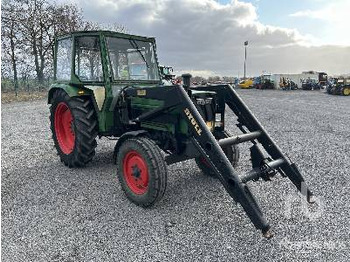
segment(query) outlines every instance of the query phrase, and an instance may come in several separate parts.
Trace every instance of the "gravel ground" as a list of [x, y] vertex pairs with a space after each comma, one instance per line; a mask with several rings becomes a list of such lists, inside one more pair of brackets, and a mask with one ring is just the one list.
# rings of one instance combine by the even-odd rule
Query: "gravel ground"
[[[115, 177], [116, 169], [112, 161], [114, 141], [103, 139], [98, 140], [97, 154], [92, 163], [82, 169], [69, 169], [60, 162], [54, 149], [49, 128], [48, 107], [44, 101], [26, 102], [2, 105], [2, 183], [1, 187], [2, 203], [2, 261], [215, 261], [347, 261], [350, 255], [349, 219], [350, 215], [350, 144], [349, 97], [332, 96], [319, 91], [280, 91], [238, 90], [243, 98], [281, 148], [296, 162], [318, 199], [318, 204], [313, 206], [303, 205], [291, 183], [286, 179], [278, 177], [272, 182], [257, 182], [250, 185], [256, 195], [275, 234], [274, 238], [267, 240], [253, 227], [240, 206], [235, 205], [217, 179], [203, 176], [192, 160], [170, 166], [167, 191], [163, 200], [150, 210], [137, 207], [126, 199]], [[241, 146], [242, 158], [237, 170], [242, 173], [249, 169], [248, 143]], [[233, 134], [235, 130], [233, 122], [227, 126]], [[229, 114], [227, 123], [234, 119]]]

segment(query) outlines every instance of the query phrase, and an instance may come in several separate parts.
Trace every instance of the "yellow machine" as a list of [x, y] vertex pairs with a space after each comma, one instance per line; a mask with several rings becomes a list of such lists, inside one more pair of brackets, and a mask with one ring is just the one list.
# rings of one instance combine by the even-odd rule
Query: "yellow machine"
[[253, 87], [253, 80], [249, 78], [249, 79], [242, 80], [238, 85], [240, 88], [244, 89], [248, 89]]

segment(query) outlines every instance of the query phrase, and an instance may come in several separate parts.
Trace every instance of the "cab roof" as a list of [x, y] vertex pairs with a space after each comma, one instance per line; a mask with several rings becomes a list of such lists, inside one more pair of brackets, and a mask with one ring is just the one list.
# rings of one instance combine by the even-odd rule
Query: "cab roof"
[[122, 33], [114, 31], [104, 30], [89, 30], [87, 31], [75, 31], [68, 34], [66, 34], [58, 36], [57, 37], [58, 41], [60, 39], [69, 37], [74, 36], [83, 36], [98, 35], [111, 36], [123, 38], [139, 40], [155, 42], [155, 38], [153, 37], [148, 37], [135, 35]]

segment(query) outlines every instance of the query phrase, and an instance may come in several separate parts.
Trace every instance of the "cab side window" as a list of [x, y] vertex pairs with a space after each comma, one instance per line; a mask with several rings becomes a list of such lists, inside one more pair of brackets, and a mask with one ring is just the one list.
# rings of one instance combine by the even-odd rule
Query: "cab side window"
[[56, 65], [56, 79], [59, 80], [70, 80], [71, 76], [71, 70], [72, 50], [72, 40], [71, 38], [67, 38], [65, 39], [59, 40], [57, 44], [57, 53], [56, 58], [57, 56]]
[[91, 36], [85, 37], [75, 37], [75, 73], [78, 78], [82, 81], [102, 82], [104, 80], [103, 75], [101, 56], [99, 37]]

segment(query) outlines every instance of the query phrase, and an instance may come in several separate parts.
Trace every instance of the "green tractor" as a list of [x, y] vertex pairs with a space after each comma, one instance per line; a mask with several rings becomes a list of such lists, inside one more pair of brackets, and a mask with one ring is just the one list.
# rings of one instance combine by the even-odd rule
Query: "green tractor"
[[264, 74], [258, 77], [254, 80], [254, 88], [263, 90], [264, 89], [274, 89], [275, 87], [274, 82], [272, 78], [271, 74]]
[[326, 89], [327, 93], [335, 95], [339, 95], [348, 96], [350, 95], [350, 79], [338, 78], [340, 79], [334, 79], [334, 81], [330, 83], [329, 84]]
[[[94, 158], [97, 137], [117, 137], [114, 154], [118, 179], [127, 197], [136, 204], [145, 207], [152, 206], [163, 197], [167, 183], [167, 165], [194, 158], [204, 174], [217, 177], [231, 197], [241, 205], [256, 228], [262, 231], [263, 235], [268, 238], [272, 236], [269, 225], [248, 186], [248, 182], [261, 180], [268, 181], [277, 174], [288, 177], [298, 190], [303, 192], [310, 203], [315, 201], [296, 165], [287, 158], [230, 85], [190, 86], [190, 74], [183, 75], [183, 85], [164, 85], [157, 59], [155, 38], [151, 38], [106, 31], [88, 31], [74, 33], [56, 38], [54, 66], [55, 83], [51, 86], [48, 95], [50, 107], [50, 120], [54, 143], [61, 161], [68, 167], [83, 167]], [[243, 175], [239, 175], [234, 168], [238, 161], [239, 156], [238, 143], [252, 142], [250, 150], [252, 165], [252, 170]], [[237, 126], [243, 134], [232, 136], [225, 130], [225, 111], [229, 107], [237, 117]]]

